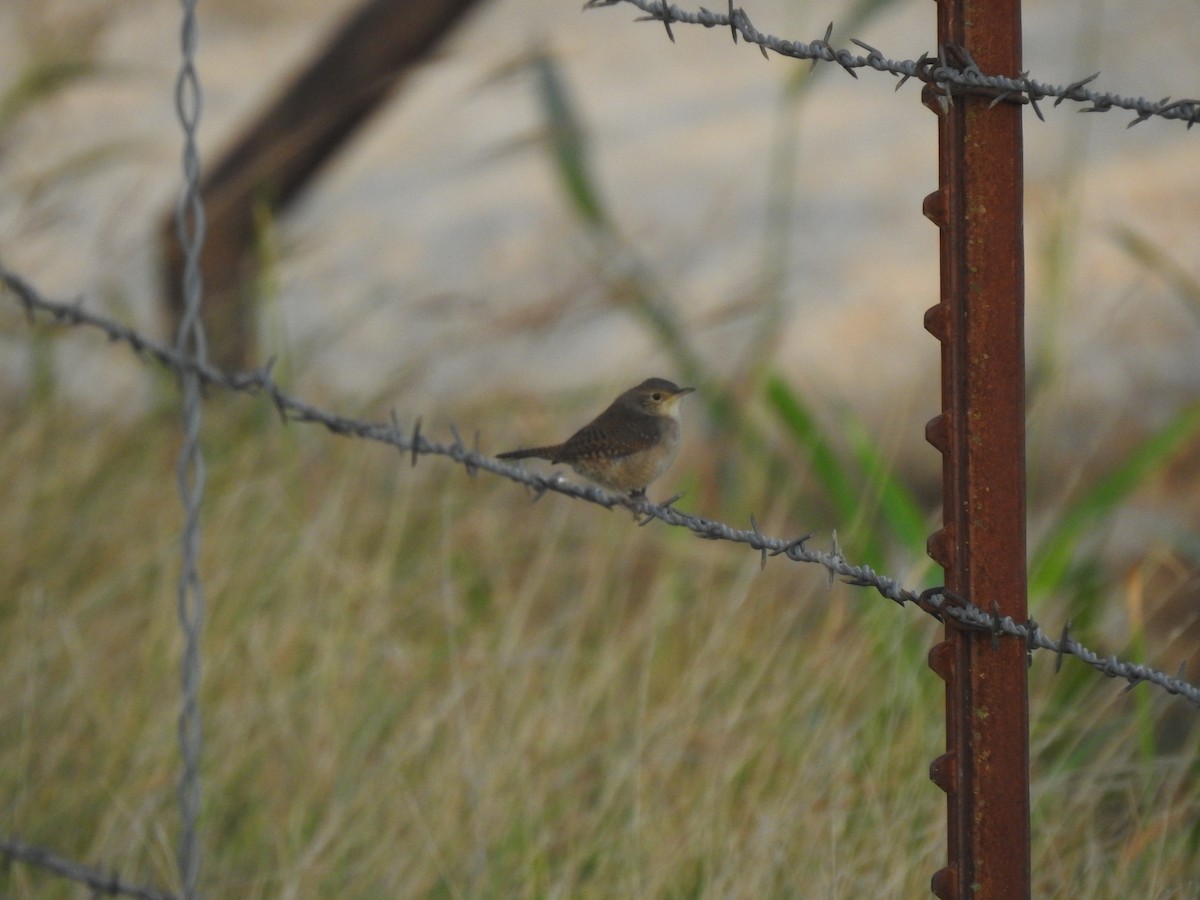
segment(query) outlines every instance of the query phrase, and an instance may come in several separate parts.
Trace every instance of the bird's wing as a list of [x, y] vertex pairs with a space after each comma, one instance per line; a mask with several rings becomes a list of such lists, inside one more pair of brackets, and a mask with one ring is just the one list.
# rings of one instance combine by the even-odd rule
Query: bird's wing
[[582, 428], [561, 445], [557, 461], [569, 461], [573, 459], [605, 457], [619, 458], [652, 448], [661, 438], [663, 424], [655, 417], [648, 416], [636, 417], [632, 421], [624, 415], [619, 425], [610, 421], [607, 412]]

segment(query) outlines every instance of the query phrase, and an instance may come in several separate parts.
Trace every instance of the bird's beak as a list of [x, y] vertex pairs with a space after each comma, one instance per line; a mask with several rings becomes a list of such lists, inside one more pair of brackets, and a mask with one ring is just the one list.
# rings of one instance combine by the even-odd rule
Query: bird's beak
[[692, 387], [685, 387], [678, 390], [676, 396], [682, 396], [686, 394], [694, 392], [696, 389]]

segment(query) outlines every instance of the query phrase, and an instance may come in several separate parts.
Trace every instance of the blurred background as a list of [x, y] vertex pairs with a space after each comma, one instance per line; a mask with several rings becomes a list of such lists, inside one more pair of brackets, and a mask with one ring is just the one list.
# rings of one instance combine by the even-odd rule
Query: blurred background
[[[936, 624], [776, 561], [760, 574], [757, 559], [549, 497], [533, 508], [513, 485], [469, 482], [437, 460], [397, 471], [395, 456], [279, 422], [252, 400], [213, 397], [210, 412], [208, 743], [207, 873], [216, 896], [369, 896], [786, 896], [801, 876], [826, 896], [919, 894], [942, 859], [942, 799], [924, 773], [941, 746], [940, 685], [923, 664]], [[628, 386], [655, 374], [699, 387], [685, 405], [687, 448], [656, 490], [700, 514], [789, 536], [809, 531], [916, 587], [939, 582], [923, 548], [940, 515], [940, 459], [922, 435], [938, 408], [938, 346], [921, 321], [938, 296], [937, 230], [921, 216], [921, 199], [936, 187], [936, 124], [915, 83], [762, 57], [715, 30], [634, 22], [636, 9], [495, 0], [474, 7], [285, 210], [255, 207], [252, 365], [276, 357], [285, 388], [348, 415], [480, 432], [485, 453], [563, 438]], [[1200, 499], [1200, 177], [1194, 128], [1042, 103], [1047, 122], [1025, 113], [1031, 609], [1049, 630], [1071, 618], [1084, 642], [1173, 671], [1196, 652]], [[0, 828], [169, 884], [175, 625], [168, 609], [179, 516], [171, 479], [175, 398], [170, 380], [92, 335], [32, 327], [14, 302], [0, 307], [0, 393], [3, 397], [5, 697]], [[160, 235], [180, 188], [180, 136], [173, 105], [179, 9], [146, 0], [7, 0], [0, 8], [0, 255], [51, 297], [73, 298], [158, 336], [169, 332]], [[1183, 896], [1198, 883], [1194, 712], [1180, 701], [1117, 687], [1070, 663], [1055, 680], [1046, 660], [1033, 667], [1036, 894]], [[1024, 64], [1036, 79], [1064, 85], [1101, 70], [1093, 88], [1154, 98], [1196, 95], [1200, 52], [1194, 0], [1143, 4], [1027, 1]], [[350, 0], [213, 0], [200, 6], [201, 159], [217, 160], [358, 5]], [[860, 38], [896, 60], [934, 49], [934, 4], [918, 0], [825, 4], [757, 0], [746, 10], [760, 30], [797, 40]], [[71, 896], [67, 888], [17, 868], [0, 876], [12, 896]]]

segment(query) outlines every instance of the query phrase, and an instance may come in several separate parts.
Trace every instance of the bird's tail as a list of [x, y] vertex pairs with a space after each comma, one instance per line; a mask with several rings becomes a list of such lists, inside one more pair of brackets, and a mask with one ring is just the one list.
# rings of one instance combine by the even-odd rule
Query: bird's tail
[[521, 449], [497, 454], [497, 459], [515, 459], [536, 458], [548, 460], [554, 462], [558, 460], [558, 452], [561, 449], [561, 445]]

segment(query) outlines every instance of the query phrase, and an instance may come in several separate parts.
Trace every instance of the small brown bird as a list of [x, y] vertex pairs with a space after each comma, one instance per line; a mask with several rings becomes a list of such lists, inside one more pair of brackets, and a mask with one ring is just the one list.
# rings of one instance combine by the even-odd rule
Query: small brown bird
[[567, 463], [578, 473], [608, 489], [636, 496], [644, 494], [646, 487], [663, 473], [675, 458], [680, 446], [680, 402], [693, 388], [681, 388], [666, 379], [651, 378], [620, 395], [607, 409], [561, 444], [505, 452], [497, 456], [502, 459], [540, 458], [555, 463]]

